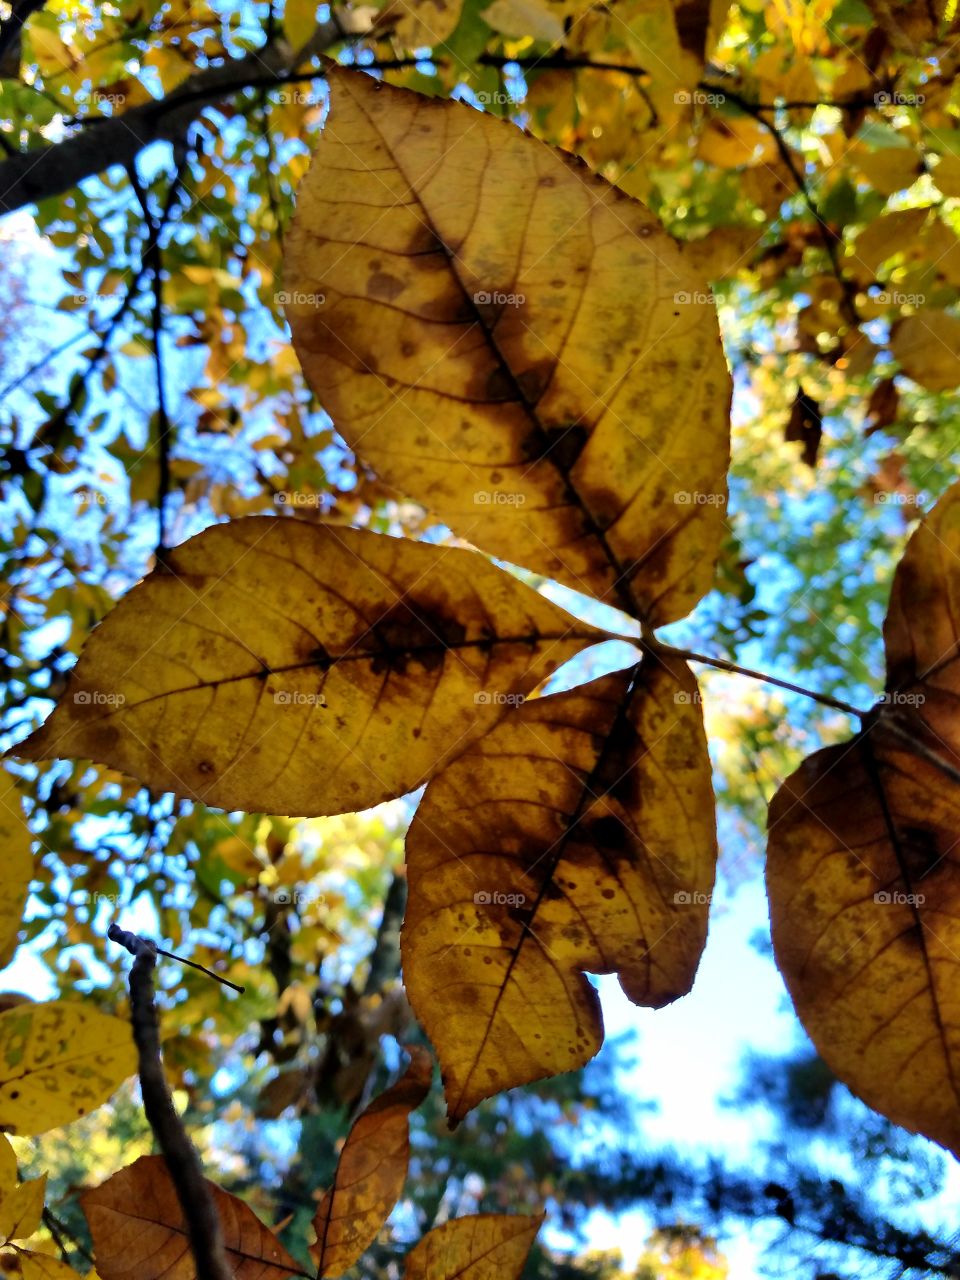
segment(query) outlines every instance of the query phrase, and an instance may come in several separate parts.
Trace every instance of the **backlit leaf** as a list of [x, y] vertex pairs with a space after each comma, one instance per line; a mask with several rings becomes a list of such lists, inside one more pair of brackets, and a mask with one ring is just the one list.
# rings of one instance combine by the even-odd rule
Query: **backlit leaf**
[[776, 956], [801, 1019], [827, 1064], [855, 1093], [891, 1119], [960, 1153], [960, 1004], [956, 980], [960, 938], [960, 726], [956, 710], [960, 687], [960, 485], [954, 485], [915, 532], [896, 573], [885, 630], [888, 676], [885, 697], [853, 741], [816, 752], [782, 787], [770, 805], [767, 879]]
[[925, 388], [935, 391], [949, 390], [960, 384], [960, 320], [941, 310], [925, 308], [912, 315], [898, 320], [892, 328], [890, 345], [905, 374]]
[[[26, 1280], [81, 1280], [80, 1274], [66, 1263], [51, 1255], [33, 1250], [18, 1249], [13, 1257], [19, 1269], [11, 1274], [19, 1274]], [[94, 1272], [87, 1272], [85, 1280], [96, 1280]]]
[[724, 523], [730, 387], [711, 294], [649, 211], [560, 152], [553, 152], [511, 125], [456, 103], [429, 99], [376, 83], [366, 74], [335, 70], [330, 75], [332, 107], [308, 176], [300, 186], [296, 221], [287, 252], [288, 317], [304, 371], [341, 433], [390, 485], [425, 502], [458, 533], [486, 550], [663, 623], [684, 615], [709, 587]]
[[454, 1219], [428, 1232], [407, 1256], [404, 1274], [405, 1280], [518, 1280], [543, 1217], [527, 1215], [482, 1214]]
[[[184, 1217], [164, 1157], [145, 1155], [98, 1186], [81, 1194], [81, 1204], [93, 1237], [95, 1263], [102, 1280], [195, 1280], [196, 1268], [189, 1244]], [[220, 1219], [228, 1262], [236, 1280], [280, 1280], [289, 1275], [308, 1275], [246, 1203], [208, 1181]]]
[[585, 973], [618, 973], [623, 990], [634, 1003], [661, 1007], [690, 989], [704, 943], [717, 853], [711, 778], [696, 681], [683, 663], [651, 657], [632, 670], [608, 675], [572, 691], [529, 701], [440, 773], [427, 789], [407, 837], [409, 902], [402, 934], [403, 969], [408, 995], [440, 1058], [450, 1117], [458, 1121], [480, 1100], [506, 1088], [581, 1066], [599, 1050], [603, 1035], [599, 1001]]
[[33, 1235], [39, 1227], [44, 1205], [47, 1178], [45, 1173], [40, 1178], [28, 1180], [6, 1188], [0, 1194], [0, 1243], [9, 1241], [26, 1239]]
[[433, 1067], [429, 1053], [419, 1046], [409, 1047], [411, 1062], [404, 1076], [370, 1104], [352, 1126], [338, 1161], [334, 1184], [324, 1196], [312, 1221], [318, 1238], [314, 1251], [319, 1277], [340, 1275], [353, 1265], [374, 1240], [403, 1191], [409, 1158], [409, 1115], [429, 1093]]
[[403, 47], [410, 49], [437, 46], [448, 40], [457, 27], [463, 7], [463, 0], [392, 0], [385, 8], [382, 22], [389, 18], [394, 20], [393, 28], [396, 38]]
[[579, 622], [475, 553], [293, 519], [251, 517], [212, 527], [169, 553], [168, 567], [155, 571], [121, 601], [89, 640], [64, 696], [49, 720], [16, 751], [30, 759], [85, 756], [124, 770], [157, 790], [169, 790], [222, 808], [304, 815], [361, 809], [420, 786], [447, 756], [487, 730], [504, 712], [506, 698], [530, 692], [547, 674], [604, 633]]
[[481, 13], [483, 20], [494, 30], [509, 36], [527, 35], [550, 44], [562, 42], [564, 31], [560, 14], [552, 10], [546, 0], [493, 0], [492, 4]]
[[36, 1135], [85, 1115], [106, 1101], [119, 1084], [136, 1070], [137, 1061], [130, 1027], [125, 1021], [105, 1015], [76, 1002], [25, 1003], [0, 1013], [0, 1129], [20, 1135]]

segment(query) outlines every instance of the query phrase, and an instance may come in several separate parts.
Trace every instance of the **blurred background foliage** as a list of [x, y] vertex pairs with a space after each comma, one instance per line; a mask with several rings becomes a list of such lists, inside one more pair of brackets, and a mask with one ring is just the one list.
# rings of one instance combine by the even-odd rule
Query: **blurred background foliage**
[[[426, 94], [452, 96], [523, 126], [650, 204], [711, 283], [736, 384], [730, 530], [714, 591], [675, 634], [699, 647], [866, 706], [880, 690], [880, 628], [893, 567], [912, 524], [956, 475], [960, 432], [954, 389], [960, 382], [960, 19], [955, 2], [899, 0], [395, 0], [376, 6], [164, 0], [6, 0], [0, 7], [0, 173], [7, 215], [0, 223], [0, 486], [0, 693], [6, 746], [43, 718], [91, 629], [168, 546], [216, 520], [263, 511], [445, 539], [427, 512], [384, 488], [349, 452], [304, 382], [287, 337], [280, 272], [285, 228], [325, 110], [322, 53]], [[240, 1001], [191, 971], [163, 966], [166, 1064], [211, 1171], [273, 1223], [288, 1219], [290, 1248], [303, 1233], [351, 1118], [399, 1067], [399, 1043], [417, 1036], [400, 982], [397, 932], [404, 905], [403, 838], [409, 803], [319, 821], [218, 813], [153, 795], [106, 768], [64, 761], [46, 770], [18, 769], [39, 852], [23, 936], [31, 961], [12, 970], [5, 1001], [57, 993], [124, 1011], [123, 968], [104, 940], [115, 915], [248, 986]], [[747, 1232], [762, 1275], [958, 1275], [960, 1251], [932, 1208], [950, 1182], [944, 1157], [856, 1104], [799, 1036], [780, 1058], [744, 1054], [741, 1090], [728, 1103], [756, 1118], [757, 1145], [748, 1162], [719, 1149], [679, 1154], [646, 1141], [643, 1122], [658, 1100], [624, 1093], [624, 1064], [637, 1046], [615, 1038], [584, 1072], [512, 1092], [482, 1105], [451, 1135], [436, 1090], [415, 1118], [409, 1194], [359, 1273], [393, 1277], [398, 1254], [429, 1226], [466, 1211], [549, 1208], [549, 1225], [530, 1261], [530, 1276], [720, 1279], [728, 1242]], [[807, 751], [848, 732], [846, 716], [742, 679], [709, 672], [703, 680], [725, 839], [721, 873], [732, 887], [759, 877], [766, 800]], [[80, 1269], [89, 1243], [75, 1194], [152, 1147], [132, 1085], [97, 1114], [21, 1149], [25, 1169], [51, 1170], [55, 1215], [49, 1222]], [[117, 148], [117, 123], [186, 102], [168, 135], [130, 157]], [[603, 1223], [638, 1210], [641, 1236], [628, 1261], [602, 1246]], [[40, 174], [36, 204], [8, 201], [10, 173]], [[62, 160], [94, 152], [83, 183], [58, 189]], [[227, 90], [210, 85], [222, 67], [233, 75]]]

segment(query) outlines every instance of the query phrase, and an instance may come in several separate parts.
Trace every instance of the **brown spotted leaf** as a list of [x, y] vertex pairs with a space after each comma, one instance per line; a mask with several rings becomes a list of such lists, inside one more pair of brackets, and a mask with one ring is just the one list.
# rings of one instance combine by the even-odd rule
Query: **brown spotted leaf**
[[585, 973], [618, 973], [625, 993], [637, 1004], [662, 1006], [689, 990], [706, 937], [708, 903], [715, 873], [716, 839], [711, 777], [696, 681], [684, 663], [650, 656], [637, 666], [566, 692], [529, 701], [440, 773], [428, 787], [408, 834], [409, 903], [401, 937], [405, 983], [410, 1000], [440, 1059], [451, 1121], [458, 1121], [479, 1101], [504, 1089], [584, 1065], [601, 1047], [600, 1002]]
[[325, 1193], [312, 1222], [318, 1238], [313, 1253], [318, 1266], [318, 1277], [339, 1276], [356, 1262], [364, 1251], [372, 1244], [400, 1196], [406, 1178], [409, 1155], [409, 1115], [429, 1093], [433, 1067], [429, 1053], [419, 1046], [408, 1047], [411, 1060], [405, 1075], [370, 1104], [353, 1124], [338, 1161], [333, 1187]]
[[544, 1215], [480, 1214], [455, 1219], [429, 1231], [407, 1255], [403, 1280], [518, 1280], [526, 1260]]
[[286, 253], [287, 311], [302, 369], [340, 431], [387, 483], [423, 502], [459, 534], [482, 548], [662, 624], [684, 615], [709, 588], [724, 528], [730, 387], [712, 295], [652, 214], [570, 157], [547, 147], [506, 122], [462, 105], [379, 85], [365, 73], [331, 71], [331, 110], [308, 175], [299, 189], [297, 215]]
[[312, 816], [361, 809], [420, 786], [445, 758], [487, 730], [504, 713], [509, 697], [529, 692], [553, 670], [593, 641], [604, 637], [473, 552], [292, 519], [252, 517], [209, 528], [168, 554], [167, 563], [128, 593], [90, 638], [53, 716], [16, 751], [25, 758], [88, 757], [123, 770], [150, 786], [224, 808]]
[[[121, 1170], [98, 1187], [81, 1193], [81, 1204], [92, 1234], [97, 1275], [103, 1280], [196, 1280], [196, 1268], [189, 1244], [186, 1224], [164, 1157], [146, 1155]], [[208, 1181], [219, 1214], [228, 1262], [236, 1280], [280, 1280], [291, 1275], [310, 1275], [290, 1255], [271, 1230], [264, 1225], [243, 1201]]]
[[800, 1018], [827, 1064], [859, 1097], [900, 1125], [926, 1135], [960, 1155], [960, 999], [957, 980], [960, 931], [960, 486], [955, 484], [914, 533], [896, 573], [884, 632], [888, 667], [887, 692], [853, 741], [817, 752], [783, 785], [770, 806], [767, 879], [776, 956]]
[[23, 1003], [0, 1013], [0, 1129], [19, 1135], [37, 1135], [89, 1113], [108, 1099], [121, 1082], [136, 1071], [136, 1053], [129, 1025], [121, 1019], [102, 1014], [78, 1002], [52, 1001], [43, 1003]]

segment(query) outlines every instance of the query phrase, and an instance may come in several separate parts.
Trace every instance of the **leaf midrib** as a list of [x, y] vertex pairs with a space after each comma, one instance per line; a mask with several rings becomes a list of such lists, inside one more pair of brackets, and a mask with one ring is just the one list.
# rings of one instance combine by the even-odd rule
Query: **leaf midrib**
[[543, 393], [534, 402], [529, 399], [496, 339], [492, 327], [487, 323], [457, 270], [454, 256], [441, 235], [415, 181], [407, 172], [393, 148], [361, 101], [351, 94], [357, 107], [366, 117], [371, 127], [382, 141], [387, 153], [408, 186], [422, 212], [427, 225], [446, 258], [449, 270], [461, 293], [463, 300], [479, 326], [504, 375], [532, 426], [541, 452], [531, 463], [548, 461], [558, 475], [571, 505], [581, 513], [588, 533], [599, 545], [614, 575], [612, 586], [620, 607], [631, 617], [638, 617], [638, 605], [629, 591], [628, 571], [611, 547], [605, 531], [572, 480], [571, 469], [562, 467], [553, 452], [553, 446], [536, 412], [536, 406]]

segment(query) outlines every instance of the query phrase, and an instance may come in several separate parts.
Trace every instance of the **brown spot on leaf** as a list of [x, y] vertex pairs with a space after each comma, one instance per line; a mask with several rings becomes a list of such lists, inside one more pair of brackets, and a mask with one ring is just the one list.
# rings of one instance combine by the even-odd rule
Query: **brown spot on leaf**
[[588, 429], [581, 424], [568, 423], [531, 432], [525, 438], [522, 445], [523, 456], [530, 462], [548, 458], [563, 474], [568, 473], [579, 457], [589, 438]]
[[417, 662], [426, 670], [432, 671], [442, 665], [448, 648], [464, 643], [467, 629], [458, 620], [449, 617], [440, 609], [426, 602], [399, 601], [369, 630], [374, 652], [373, 671], [378, 674], [388, 671], [406, 675], [408, 663]]
[[379, 271], [371, 274], [367, 282], [367, 292], [370, 297], [383, 299], [387, 301], [393, 301], [404, 289], [404, 282], [387, 272]]

